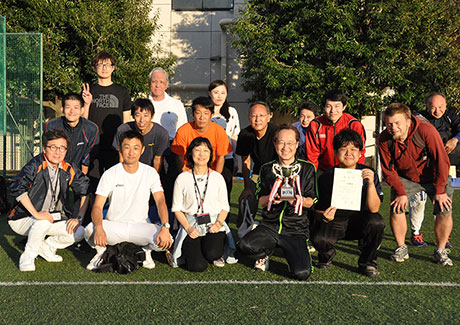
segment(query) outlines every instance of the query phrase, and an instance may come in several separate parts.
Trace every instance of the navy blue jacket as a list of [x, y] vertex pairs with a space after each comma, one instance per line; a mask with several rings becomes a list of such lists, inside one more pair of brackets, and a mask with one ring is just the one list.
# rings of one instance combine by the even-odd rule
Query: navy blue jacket
[[[47, 162], [42, 153], [31, 159], [22, 169], [20, 173], [15, 177], [9, 188], [12, 197], [16, 198], [27, 192], [32, 203], [37, 211], [41, 211], [47, 194], [50, 182], [50, 178], [47, 166]], [[87, 195], [89, 183], [89, 178], [84, 175], [80, 170], [64, 160], [62, 163], [62, 169], [59, 167], [59, 185], [60, 183], [59, 199], [63, 207], [63, 219], [76, 216], [72, 216], [72, 207], [69, 195], [69, 188], [72, 188], [75, 196], [82, 196]], [[9, 215], [9, 219], [15, 220], [30, 216], [29, 211], [19, 202], [12, 210]]]
[[78, 169], [82, 165], [89, 166], [92, 158], [96, 157], [99, 145], [99, 127], [94, 123], [84, 118], [80, 118], [79, 122], [75, 127], [71, 127], [67, 122], [64, 116], [48, 121], [46, 125], [46, 131], [51, 130], [60, 130], [66, 133], [70, 140], [70, 145], [67, 151], [65, 159], [66, 160], [74, 164]]

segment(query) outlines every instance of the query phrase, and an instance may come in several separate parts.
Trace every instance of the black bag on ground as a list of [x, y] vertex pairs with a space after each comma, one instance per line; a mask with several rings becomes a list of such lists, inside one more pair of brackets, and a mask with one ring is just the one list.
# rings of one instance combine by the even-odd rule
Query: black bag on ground
[[1, 175], [0, 177], [0, 214], [2, 214], [8, 212], [10, 208], [10, 205], [8, 201], [7, 192], [7, 187], [5, 177], [4, 179]]
[[108, 244], [105, 251], [101, 257], [101, 261], [99, 267], [93, 270], [94, 272], [99, 273], [104, 273], [111, 272], [121, 274], [127, 274], [131, 273], [139, 268], [142, 264], [145, 259], [145, 253], [143, 249], [139, 246], [132, 243], [127, 242], [123, 242], [112, 246]]

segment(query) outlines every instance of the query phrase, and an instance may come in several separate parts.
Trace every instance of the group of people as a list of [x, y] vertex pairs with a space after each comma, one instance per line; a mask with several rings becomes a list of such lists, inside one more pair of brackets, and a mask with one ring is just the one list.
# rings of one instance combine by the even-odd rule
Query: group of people
[[[382, 241], [385, 223], [378, 210], [384, 197], [376, 171], [365, 165], [365, 130], [360, 121], [346, 112], [346, 96], [339, 90], [327, 91], [323, 101], [324, 114], [319, 116], [318, 107], [310, 102], [303, 102], [298, 109], [299, 121], [292, 125], [271, 123], [272, 113], [268, 104], [259, 100], [249, 105], [249, 126], [241, 130], [237, 111], [227, 103], [227, 85], [221, 80], [212, 81], [207, 95], [194, 99], [191, 106], [193, 120], [188, 122], [183, 104], [167, 94], [168, 74], [161, 68], [154, 68], [149, 75], [150, 96], [132, 101], [124, 86], [111, 82], [116, 60], [105, 51], [97, 54], [91, 63], [99, 81], [93, 85], [84, 84], [82, 94], [70, 93], [62, 98], [62, 116], [48, 122], [42, 140], [43, 152], [29, 161], [12, 183], [9, 191], [18, 203], [9, 216], [9, 224], [15, 233], [29, 237], [18, 264], [21, 271], [34, 271], [37, 255], [52, 263], [63, 261], [56, 251], [84, 240], [97, 252], [86, 267], [90, 270], [98, 269], [107, 246], [127, 242], [141, 246], [146, 253], [143, 267], [155, 268], [150, 251], [164, 251], [169, 264], [174, 267], [184, 265], [189, 271], [202, 272], [211, 264], [221, 267], [236, 262], [235, 251], [254, 260], [255, 269], [268, 271], [270, 258], [277, 246], [282, 249], [293, 277], [299, 280], [306, 280], [313, 270], [309, 246], [318, 250], [318, 268], [329, 268], [336, 253], [336, 242], [343, 239], [358, 240], [360, 253], [358, 261], [359, 271], [370, 278], [378, 276], [377, 251]], [[427, 194], [434, 202], [436, 248], [433, 260], [442, 265], [453, 265], [448, 255], [449, 237], [452, 226], [452, 189], [448, 175], [450, 166], [457, 154], [457, 144], [460, 137], [460, 117], [446, 109], [446, 99], [441, 93], [429, 96], [424, 118], [414, 115], [406, 105], [397, 103], [389, 105], [384, 112], [386, 129], [378, 136], [383, 175], [391, 188], [391, 209], [390, 222], [397, 246], [392, 259], [401, 263], [409, 257], [405, 239], [407, 228], [405, 211], [410, 209], [412, 224], [417, 224], [410, 241], [418, 244], [423, 241], [420, 231], [421, 220], [420, 209]], [[244, 188], [239, 197], [240, 208], [247, 205], [250, 215], [262, 207], [262, 218], [242, 235], [237, 248], [226, 220], [230, 209], [229, 202], [233, 179], [238, 166], [236, 157], [241, 157]], [[334, 180], [337, 168], [359, 170], [361, 205], [358, 211], [334, 207], [332, 203]], [[239, 213], [237, 224], [243, 223], [244, 213]]]

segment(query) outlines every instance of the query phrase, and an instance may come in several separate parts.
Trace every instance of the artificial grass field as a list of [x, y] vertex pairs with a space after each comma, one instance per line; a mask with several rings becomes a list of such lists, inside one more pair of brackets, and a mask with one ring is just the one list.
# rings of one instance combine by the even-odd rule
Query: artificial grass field
[[[199, 274], [169, 267], [163, 254], [153, 254], [157, 267], [153, 270], [141, 269], [129, 275], [97, 274], [88, 271], [84, 268], [95, 253], [84, 253], [71, 249], [57, 251], [64, 257], [63, 263], [49, 263], [37, 257], [35, 272], [19, 272], [17, 265], [22, 249], [21, 237], [14, 234], [9, 228], [5, 215], [0, 221], [0, 323], [5, 324], [54, 323], [87, 324], [124, 323], [227, 323], [274, 323], [278, 324], [301, 323], [459, 323], [460, 313], [460, 221], [460, 192], [456, 191], [454, 197], [454, 229], [452, 233], [453, 248], [450, 256], [454, 263], [454, 267], [442, 267], [430, 261], [434, 248], [432, 205], [427, 203], [425, 218], [422, 231], [429, 246], [424, 248], [409, 247], [410, 260], [400, 264], [388, 260], [395, 247], [388, 219], [389, 190], [386, 186], [381, 212], [387, 224], [384, 239], [378, 254], [380, 276], [376, 279], [369, 279], [357, 272], [358, 249], [356, 241], [339, 241], [332, 268], [324, 270], [315, 269], [308, 281], [300, 283], [290, 280], [286, 262], [278, 250], [271, 260], [269, 272], [256, 272], [249, 261], [242, 259], [240, 263], [219, 268], [210, 265], [207, 271]], [[230, 222], [235, 222], [237, 198], [242, 188], [241, 184], [234, 184]], [[234, 284], [226, 281], [241, 281]], [[317, 260], [313, 252], [313, 261]], [[405, 282], [398, 285], [393, 282]]]

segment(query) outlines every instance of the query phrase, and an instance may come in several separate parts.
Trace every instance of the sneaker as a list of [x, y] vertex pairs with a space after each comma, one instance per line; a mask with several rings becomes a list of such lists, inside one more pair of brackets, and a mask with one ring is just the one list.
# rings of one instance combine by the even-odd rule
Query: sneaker
[[[445, 248], [449, 249], [453, 247], [452, 243], [450, 241], [450, 237], [449, 235], [448, 240], [445, 245]], [[437, 241], [435, 241], [435, 245], [437, 246]]]
[[315, 266], [320, 269], [327, 269], [331, 267], [332, 265], [332, 261], [327, 261], [329, 262], [317, 262]]
[[45, 242], [43, 242], [39, 249], [38, 254], [40, 256], [48, 262], [62, 262], [63, 260], [63, 258], [55, 253], [55, 252], [49, 244]]
[[409, 258], [408, 249], [406, 245], [404, 244], [402, 245], [397, 247], [394, 254], [390, 256], [390, 259], [397, 262], [403, 262]]
[[317, 251], [313, 245], [309, 242], [307, 245], [309, 253], [315, 253]]
[[374, 278], [378, 276], [379, 274], [377, 267], [368, 265], [364, 266], [366, 267], [359, 267], [361, 273], [366, 276], [370, 278]]
[[153, 269], [155, 268], [155, 264], [152, 258], [151, 254], [151, 250], [144, 249], [146, 257], [144, 261], [143, 262], [143, 267], [149, 269]]
[[224, 261], [223, 257], [220, 258], [213, 261], [213, 264], [218, 267], [224, 267], [225, 265], [225, 259]]
[[453, 264], [452, 260], [448, 257], [448, 255], [450, 252], [450, 250], [445, 248], [438, 248], [434, 251], [433, 260], [435, 262], [443, 266], [452, 266]]
[[267, 271], [269, 267], [269, 256], [265, 256], [264, 258], [258, 259], [255, 263], [254, 268], [261, 271]]
[[19, 260], [19, 267], [20, 271], [24, 272], [31, 271], [35, 271], [35, 267], [34, 263], [35, 257], [31, 256], [29, 253], [25, 252], [22, 253]]
[[412, 235], [410, 239], [410, 243], [415, 246], [418, 247], [423, 247], [427, 246], [427, 244], [423, 239], [423, 234], [421, 233], [418, 235]]
[[91, 271], [98, 268], [102, 261], [101, 262], [101, 258], [104, 252], [105, 252], [105, 247], [104, 250], [101, 250], [97, 252], [95, 256], [94, 256], [86, 267], [86, 269]]

